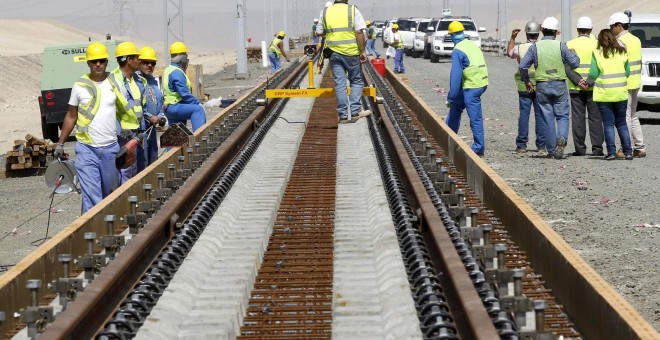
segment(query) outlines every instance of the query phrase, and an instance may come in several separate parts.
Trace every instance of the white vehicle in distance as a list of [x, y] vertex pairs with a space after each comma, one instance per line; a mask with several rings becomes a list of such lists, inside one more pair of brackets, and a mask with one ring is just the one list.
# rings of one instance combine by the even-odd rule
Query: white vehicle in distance
[[411, 50], [411, 55], [413, 58], [417, 58], [421, 56], [424, 50], [425, 43], [425, 39], [426, 31], [428, 26], [432, 19], [422, 19], [418, 24], [415, 33], [412, 51]]
[[629, 32], [640, 39], [642, 48], [642, 62], [641, 87], [638, 93], [638, 102], [644, 104], [660, 104], [660, 14], [632, 14], [629, 28]]
[[434, 63], [439, 62], [440, 57], [450, 57], [454, 44], [448, 32], [449, 24], [454, 21], [458, 21], [462, 23], [464, 27], [464, 33], [466, 38], [476, 43], [478, 47], [481, 47], [481, 39], [478, 33], [486, 32], [486, 28], [482, 27], [476, 28], [476, 26], [471, 18], [466, 16], [448, 16], [440, 19], [438, 23], [437, 28], [433, 33], [431, 41], [431, 48], [430, 61]]
[[375, 29], [376, 35], [378, 37], [382, 36], [383, 29], [385, 28], [386, 22], [384, 21], [374, 21], [372, 24], [372, 25]]
[[392, 36], [391, 38], [392, 32], [391, 28], [392, 24], [397, 23], [398, 19], [394, 18], [386, 22], [381, 35], [383, 44], [383, 48], [388, 48], [392, 38]]

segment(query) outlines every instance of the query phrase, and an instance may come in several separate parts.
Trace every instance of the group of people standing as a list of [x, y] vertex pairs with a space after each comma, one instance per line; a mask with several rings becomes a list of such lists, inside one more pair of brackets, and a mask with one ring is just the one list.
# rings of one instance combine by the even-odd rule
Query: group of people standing
[[[569, 111], [573, 126], [572, 133], [575, 149], [572, 156], [584, 156], [587, 152], [585, 141], [588, 121], [592, 156], [604, 156], [604, 160], [624, 159], [631, 160], [636, 157], [646, 157], [646, 152], [640, 122], [636, 113], [637, 93], [641, 85], [641, 41], [628, 31], [630, 19], [628, 15], [618, 11], [609, 18], [609, 29], [602, 29], [596, 38], [591, 34], [593, 27], [591, 18], [582, 17], [577, 20], [577, 37], [563, 44], [555, 39], [559, 30], [559, 21], [553, 17], [546, 18], [541, 25], [531, 20], [525, 27], [526, 42], [516, 46], [515, 41], [520, 29], [513, 29], [507, 52], [508, 56], [519, 61], [519, 69], [514, 78], [518, 88], [520, 112], [516, 142], [516, 152], [521, 153], [527, 152], [529, 117], [533, 106], [535, 114], [536, 150], [548, 151], [548, 157], [563, 159], [569, 131]], [[619, 136], [621, 147], [618, 151], [615, 142], [615, 130]], [[540, 32], [544, 36], [539, 40]], [[603, 140], [606, 146], [603, 150]]]
[[[64, 157], [64, 144], [71, 132], [76, 128], [75, 165], [82, 192], [82, 213], [86, 212], [120, 186], [156, 160], [158, 156], [157, 134], [154, 126], [191, 121], [193, 132], [206, 123], [206, 114], [198, 99], [193, 96], [191, 84], [185, 72], [188, 65], [187, 46], [181, 42], [176, 42], [170, 46], [171, 63], [162, 74], [162, 91], [154, 75], [154, 69], [158, 60], [155, 50], [148, 46], [138, 50], [132, 42], [122, 42], [116, 46], [115, 57], [119, 66], [110, 72], [106, 71], [110, 55], [106, 45], [100, 42], [93, 42], [86, 48], [86, 61], [90, 71], [73, 84], [67, 113], [54, 155], [59, 158]], [[137, 147], [135, 163], [129, 168], [118, 170], [115, 164], [115, 158], [121, 147], [139, 134], [143, 134], [143, 143]]]

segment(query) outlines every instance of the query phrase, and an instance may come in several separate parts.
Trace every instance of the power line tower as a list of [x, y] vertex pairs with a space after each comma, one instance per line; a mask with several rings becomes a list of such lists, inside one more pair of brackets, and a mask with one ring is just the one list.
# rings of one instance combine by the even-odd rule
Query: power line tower
[[113, 7], [113, 16], [118, 19], [115, 23], [116, 27], [116, 31], [120, 36], [124, 36], [128, 34], [132, 31], [133, 25], [135, 20], [133, 7], [131, 1], [127, 0], [114, 0]]
[[164, 39], [164, 51], [163, 55], [166, 56], [167, 65], [169, 64], [170, 56], [169, 52], [170, 40], [170, 34], [172, 35], [175, 41], [184, 41], [183, 26], [183, 4], [182, 0], [163, 0], [163, 6]]

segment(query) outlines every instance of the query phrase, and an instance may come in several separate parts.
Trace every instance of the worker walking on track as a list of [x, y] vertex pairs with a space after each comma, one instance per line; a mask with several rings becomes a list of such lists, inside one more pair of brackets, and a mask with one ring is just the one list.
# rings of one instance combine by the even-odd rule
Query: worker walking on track
[[[117, 45], [115, 56], [118, 63], [118, 67], [112, 71], [110, 75], [119, 86], [121, 96], [118, 100], [129, 104], [118, 106], [116, 110], [123, 111], [127, 114], [135, 116], [138, 122], [142, 122], [143, 118], [143, 111], [144, 98], [142, 94], [144, 90], [145, 80], [136, 74], [139, 64], [139, 52], [132, 42], [124, 42]], [[146, 167], [146, 162], [142, 145], [138, 143], [136, 152], [137, 156], [135, 162], [126, 168], [121, 169], [121, 177], [120, 184], [125, 183]], [[136, 129], [120, 131], [118, 140], [120, 148], [139, 133], [144, 131], [142, 125]]]
[[586, 132], [587, 110], [592, 155], [597, 156], [603, 156], [603, 144], [604, 140], [602, 119], [596, 103], [593, 102], [593, 88], [588, 86], [584, 90], [581, 85], [585, 84], [588, 77], [593, 54], [597, 47], [598, 41], [590, 36], [594, 25], [589, 17], [580, 17], [576, 22], [578, 36], [566, 43], [568, 48], [575, 51], [580, 60], [580, 66], [574, 70], [569, 67], [565, 67], [565, 71], [570, 82], [568, 82], [571, 104], [571, 111], [572, 133], [575, 150], [572, 154], [574, 156], [582, 156], [586, 155], [586, 146], [585, 144]]
[[375, 47], [376, 30], [375, 29], [372, 25], [371, 21], [367, 20], [366, 22], [367, 30], [367, 44], [366, 42], [367, 55], [370, 56], [374, 55], [377, 57], [375, 58], [380, 58], [380, 54], [376, 48]]
[[403, 61], [404, 55], [404, 46], [402, 36], [398, 29], [400, 28], [396, 23], [392, 25], [392, 42], [391, 46], [395, 49], [394, 64], [394, 73], [401, 73], [399, 74], [405, 73], [405, 69]]
[[481, 99], [481, 95], [486, 91], [488, 84], [488, 73], [483, 53], [475, 43], [465, 38], [463, 24], [458, 21], [452, 21], [448, 27], [448, 31], [455, 46], [451, 54], [452, 67], [450, 73], [450, 87], [446, 104], [450, 109], [445, 123], [455, 132], [459, 131], [461, 117], [463, 110], [467, 109], [471, 129], [473, 133], [473, 143], [471, 148], [478, 156], [483, 156], [485, 151], [485, 143]]
[[86, 59], [90, 72], [84, 75], [73, 85], [67, 114], [64, 120], [61, 134], [54, 155], [59, 158], [64, 154], [63, 147], [64, 143], [75, 126], [77, 128], [76, 137], [77, 141], [75, 149], [76, 155], [75, 164], [82, 192], [82, 213], [86, 212], [116, 189], [119, 185], [119, 172], [115, 166], [115, 157], [119, 150], [117, 139], [117, 120], [122, 129], [131, 130], [137, 129], [139, 125], [135, 115], [125, 110], [116, 110], [119, 105], [124, 107], [129, 104], [123, 100], [118, 85], [106, 71], [109, 56], [106, 46], [99, 42], [93, 42], [86, 48]]
[[[544, 136], [549, 157], [564, 159], [564, 150], [568, 137], [570, 105], [566, 82], [565, 64], [574, 69], [579, 66], [580, 61], [576, 54], [568, 49], [566, 44], [555, 40], [559, 27], [559, 21], [553, 17], [548, 17], [543, 22], [541, 26], [544, 37], [529, 48], [519, 66], [521, 77], [530, 93], [536, 91], [536, 96], [542, 111], [544, 120], [547, 125]], [[530, 80], [529, 69], [533, 64], [535, 68], [536, 89]]]
[[[546, 125], [542, 117], [542, 113], [537, 101], [535, 92], [528, 92], [525, 84], [521, 79], [520, 72], [518, 69], [514, 75], [518, 91], [519, 105], [518, 134], [516, 138], [516, 153], [523, 153], [527, 152], [527, 146], [529, 130], [529, 120], [532, 106], [534, 110], [536, 145], [537, 151], [545, 150], [544, 130], [546, 129]], [[513, 29], [507, 50], [507, 54], [509, 58], [517, 60], [519, 64], [521, 59], [527, 51], [538, 39], [540, 32], [540, 25], [534, 21], [530, 21], [525, 26], [526, 42], [519, 45], [514, 44], [520, 29]], [[533, 65], [529, 70], [530, 78], [533, 82], [534, 72]]]
[[[361, 102], [362, 91], [364, 84], [361, 68], [361, 64], [367, 61], [367, 57], [365, 49], [365, 39], [363, 31], [366, 27], [364, 17], [355, 5], [349, 5], [347, 0], [336, 0], [334, 4], [323, 9], [320, 15], [323, 24], [317, 26], [317, 35], [324, 35], [326, 48], [323, 52], [329, 60], [335, 83], [335, 92], [337, 103], [337, 110], [339, 118], [339, 123], [352, 123], [353, 118], [358, 119], [371, 114], [371, 110], [363, 110]], [[350, 83], [351, 91], [350, 96], [347, 95], [347, 79]]]
[[157, 133], [155, 128], [160, 122], [162, 118], [165, 118], [163, 111], [163, 104], [164, 96], [153, 74], [157, 61], [157, 56], [156, 51], [152, 48], [147, 46], [140, 49], [139, 75], [143, 77], [146, 81], [144, 95], [145, 100], [144, 109], [144, 118], [141, 124], [141, 128], [146, 130], [144, 138], [144, 157], [146, 161], [146, 166], [152, 164], [158, 157], [158, 152]]
[[[617, 38], [620, 45], [626, 49], [628, 57], [628, 62], [630, 69], [630, 75], [627, 81], [628, 97], [626, 115], [627, 125], [629, 129], [634, 149], [633, 153], [634, 157], [646, 157], [646, 152], [641, 125], [637, 113], [638, 93], [641, 86], [641, 76], [642, 56], [641, 41], [635, 36], [628, 31], [630, 18], [626, 13], [619, 12], [613, 14], [609, 20], [610, 28]], [[621, 157], [621, 151], [619, 151], [617, 156]]]
[[280, 31], [276, 37], [274, 38], [269, 47], [268, 52], [268, 56], [271, 66], [271, 73], [274, 73], [281, 68], [280, 56], [284, 56], [287, 62], [290, 62], [289, 58], [284, 51], [283, 44], [284, 39], [286, 34], [284, 31]]
[[612, 160], [616, 159], [615, 132], [615, 127], [618, 132], [624, 156], [628, 160], [633, 160], [633, 152], [626, 120], [626, 108], [629, 96], [627, 88], [628, 84], [626, 78], [630, 76], [629, 58], [624, 47], [620, 46], [611, 30], [603, 29], [598, 36], [598, 47], [594, 52], [589, 74], [588, 84], [582, 84], [583, 88], [595, 84], [593, 92], [593, 99], [597, 104], [602, 117], [607, 150], [606, 160]]
[[180, 123], [185, 125], [189, 118], [192, 124], [192, 131], [194, 132], [206, 123], [206, 114], [204, 109], [197, 98], [192, 95], [192, 85], [185, 72], [189, 63], [188, 54], [188, 50], [185, 44], [181, 42], [175, 42], [170, 47], [169, 51], [171, 55], [171, 65], [168, 66], [163, 73], [162, 79], [164, 98], [164, 112], [170, 124]]

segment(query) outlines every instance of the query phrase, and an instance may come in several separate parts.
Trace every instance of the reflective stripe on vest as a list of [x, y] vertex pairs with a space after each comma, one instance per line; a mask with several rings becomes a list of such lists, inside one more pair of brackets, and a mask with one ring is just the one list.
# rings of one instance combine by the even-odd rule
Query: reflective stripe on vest
[[561, 54], [560, 42], [555, 40], [549, 40], [544, 40], [536, 41], [537, 57], [537, 64], [535, 78], [537, 82], [553, 80], [565, 80], [566, 78], [563, 60]]
[[393, 33], [393, 36], [392, 41], [398, 40], [398, 42], [391, 45], [393, 48], [398, 49], [404, 49], [404, 44], [402, 40], [402, 37], [400, 32], [396, 32], [398, 33]]
[[[526, 84], [521, 80], [520, 70], [518, 69], [514, 75], [514, 79], [516, 83], [518, 91], [527, 92]], [[518, 58], [518, 63], [523, 58], [529, 49], [534, 43], [532, 42], [528, 42], [519, 45]], [[535, 84], [535, 68], [533, 63], [528, 70], [528, 75], [531, 82]]]
[[326, 40], [326, 46], [332, 50], [341, 54], [349, 56], [358, 56], [360, 52], [356, 37], [354, 20], [355, 16], [355, 6], [342, 3], [336, 3], [331, 6], [324, 8], [323, 13], [323, 24]]
[[628, 89], [639, 89], [641, 86], [641, 63], [642, 55], [641, 42], [639, 39], [629, 32], [628, 32], [619, 38], [625, 45], [627, 51], [628, 57], [628, 63], [630, 70], [630, 75], [627, 81], [628, 85], [627, 86]]
[[488, 85], [488, 74], [483, 53], [476, 44], [466, 39], [464, 39], [456, 45], [454, 49], [465, 53], [469, 61], [469, 66], [463, 70], [463, 89], [481, 88]]
[[594, 53], [594, 57], [596, 61], [600, 74], [594, 85], [593, 96], [593, 100], [597, 102], [618, 102], [627, 100], [628, 96], [626, 75], [625, 74], [625, 63], [628, 59], [627, 53], [614, 53], [608, 58], [604, 57], [601, 49], [597, 49]]
[[192, 87], [190, 82], [187, 76], [183, 70], [178, 67], [174, 65], [169, 65], [165, 70], [163, 74], [163, 83], [164, 105], [170, 105], [175, 104], [181, 101], [182, 99], [181, 95], [177, 92], [170, 89], [169, 86], [169, 77], [171, 73], [177, 70], [183, 73], [186, 80], [186, 84], [189, 90], [192, 94]]
[[141, 92], [136, 82], [135, 78], [127, 79], [129, 87], [127, 89], [125, 86], [124, 76], [122, 71], [118, 66], [111, 74], [111, 78], [114, 78], [115, 84], [119, 85], [118, 89], [124, 89], [129, 92], [133, 100], [133, 105], [131, 106], [123, 91], [120, 91], [120, 96], [118, 96], [118, 101], [120, 105], [117, 107], [122, 111], [135, 115], [139, 122], [143, 116], [143, 101]]
[[[574, 71], [580, 75], [585, 81], [588, 77], [593, 53], [597, 47], [597, 40], [587, 36], [580, 36], [567, 42], [566, 44], [569, 49], [575, 50], [580, 60], [580, 65]], [[569, 89], [582, 91], [582, 88], [570, 81], [568, 83]], [[591, 86], [588, 90], [589, 91], [593, 90]]]
[[275, 38], [274, 38], [269, 47], [268, 51], [270, 52], [277, 53], [275, 54], [279, 57], [283, 54], [278, 46], [279, 43], [283, 41], [283, 40], [278, 37], [277, 37]]

